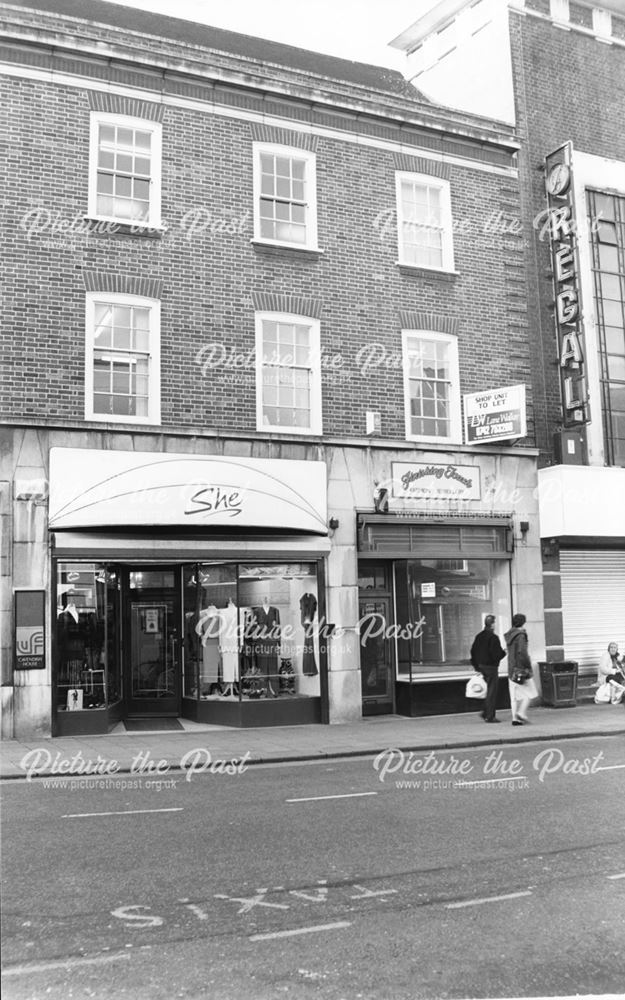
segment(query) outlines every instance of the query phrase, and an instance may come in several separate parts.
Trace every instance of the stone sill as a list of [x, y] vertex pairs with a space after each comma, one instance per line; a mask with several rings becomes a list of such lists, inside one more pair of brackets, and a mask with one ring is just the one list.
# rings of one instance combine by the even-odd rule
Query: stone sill
[[156, 240], [162, 239], [167, 231], [165, 227], [161, 226], [157, 227], [141, 226], [134, 223], [124, 223], [88, 216], [83, 216], [83, 220], [94, 228], [88, 232], [87, 236], [109, 237], [128, 236]]
[[405, 264], [398, 261], [396, 264], [401, 275], [427, 278], [431, 278], [437, 281], [448, 282], [453, 282], [460, 277], [460, 272], [454, 271], [447, 271], [427, 268], [416, 265]]
[[325, 252], [318, 248], [297, 247], [281, 244], [276, 244], [260, 240], [254, 239], [249, 242], [256, 252], [270, 256], [277, 256], [289, 259], [297, 258], [317, 261]]

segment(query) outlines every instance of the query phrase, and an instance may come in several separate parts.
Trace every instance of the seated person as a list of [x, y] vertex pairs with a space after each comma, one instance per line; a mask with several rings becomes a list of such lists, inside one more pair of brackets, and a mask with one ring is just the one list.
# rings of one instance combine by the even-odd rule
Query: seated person
[[601, 656], [598, 666], [598, 674], [597, 681], [599, 685], [606, 683], [613, 682], [618, 685], [625, 687], [625, 679], [623, 659], [618, 652], [618, 644], [615, 642], [610, 642], [606, 651]]

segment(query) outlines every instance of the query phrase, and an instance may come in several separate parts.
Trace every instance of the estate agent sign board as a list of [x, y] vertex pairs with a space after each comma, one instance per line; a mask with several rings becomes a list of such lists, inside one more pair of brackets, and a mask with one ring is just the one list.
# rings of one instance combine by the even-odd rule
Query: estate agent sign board
[[526, 411], [525, 384], [494, 389], [464, 396], [465, 443], [470, 445], [522, 438], [526, 435]]

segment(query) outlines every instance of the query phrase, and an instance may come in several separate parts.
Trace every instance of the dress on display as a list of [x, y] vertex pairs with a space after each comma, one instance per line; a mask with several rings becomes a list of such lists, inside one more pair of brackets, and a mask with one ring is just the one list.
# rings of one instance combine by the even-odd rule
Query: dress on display
[[262, 606], [253, 609], [254, 620], [253, 639], [257, 667], [260, 674], [266, 680], [278, 674], [278, 657], [280, 642], [280, 616], [277, 608], [270, 606]]
[[235, 603], [230, 603], [223, 609], [219, 609], [219, 645], [222, 661], [222, 682], [228, 686], [238, 680], [238, 662], [239, 656], [237, 630], [238, 611]]
[[318, 670], [315, 659], [313, 639], [314, 631], [314, 619], [317, 609], [317, 601], [314, 594], [306, 593], [301, 596], [300, 602], [301, 622], [304, 628], [304, 638], [302, 668], [303, 674], [307, 676], [313, 676], [317, 674]]

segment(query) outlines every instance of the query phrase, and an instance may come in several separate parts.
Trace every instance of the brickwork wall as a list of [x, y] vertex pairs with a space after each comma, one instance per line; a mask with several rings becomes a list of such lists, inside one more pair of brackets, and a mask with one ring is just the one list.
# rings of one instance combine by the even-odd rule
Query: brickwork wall
[[[462, 393], [530, 380], [530, 358], [526, 330], [523, 239], [500, 231], [503, 219], [519, 217], [518, 187], [514, 178], [452, 165], [450, 170], [452, 208], [457, 230], [454, 242], [456, 275], [444, 276], [398, 268], [394, 221], [395, 189], [393, 152], [320, 136], [317, 145], [318, 228], [321, 256], [252, 247], [252, 130], [248, 122], [197, 110], [167, 107], [163, 116], [163, 217], [168, 229], [161, 239], [127, 235], [88, 235], [53, 230], [54, 221], [81, 219], [87, 213], [89, 102], [86, 90], [44, 82], [3, 78], [1, 106], [9, 111], [15, 126], [2, 168], [8, 178], [2, 203], [2, 229], [5, 234], [2, 351], [11, 373], [1, 399], [2, 415], [77, 421], [84, 419], [85, 330], [84, 325], [85, 272], [101, 272], [162, 281], [161, 353], [163, 425], [249, 432], [255, 428], [254, 369], [205, 368], [199, 352], [211, 344], [223, 345], [226, 354], [249, 351], [254, 345], [254, 294], [270, 292], [321, 300], [321, 338], [324, 355], [341, 355], [341, 366], [323, 372], [324, 435], [363, 435], [366, 409], [382, 410], [382, 436], [404, 438], [402, 371], [396, 364], [362, 372], [356, 358], [363, 345], [382, 344], [386, 358], [401, 351], [400, 309], [458, 318]], [[208, 226], [193, 235], [189, 213], [196, 211]], [[29, 231], [36, 208], [42, 209], [40, 232]]]
[[[558, 29], [549, 21], [512, 13], [510, 19], [518, 130], [522, 144], [519, 162], [524, 219], [533, 220], [547, 207], [542, 166], [546, 154], [571, 140], [574, 150], [618, 160], [625, 160], [625, 134], [621, 126], [625, 104], [625, 50], [621, 46], [607, 45], [586, 34]], [[552, 433], [561, 416], [560, 389], [553, 315], [550, 249], [547, 234], [526, 224], [526, 260], [528, 267], [528, 286], [532, 291], [528, 305], [531, 356], [537, 425], [537, 443], [546, 454], [551, 452]], [[618, 37], [625, 20], [613, 15], [613, 34]], [[532, 0], [528, 7], [545, 7]]]

